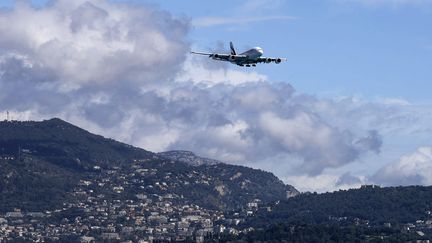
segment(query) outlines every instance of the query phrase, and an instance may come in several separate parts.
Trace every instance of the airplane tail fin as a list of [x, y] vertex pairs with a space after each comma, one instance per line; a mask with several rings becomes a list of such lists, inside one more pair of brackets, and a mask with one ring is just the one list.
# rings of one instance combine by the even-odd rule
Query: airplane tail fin
[[236, 50], [235, 52], [234, 46], [232, 42], [230, 42], [231, 55], [236, 55]]

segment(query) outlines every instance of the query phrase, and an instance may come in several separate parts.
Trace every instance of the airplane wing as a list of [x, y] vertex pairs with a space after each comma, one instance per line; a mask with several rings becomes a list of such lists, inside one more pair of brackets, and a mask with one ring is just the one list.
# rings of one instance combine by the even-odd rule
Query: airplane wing
[[269, 63], [273, 62], [277, 64], [282, 63], [280, 62], [285, 61], [288, 59], [284, 58], [277, 58], [265, 57], [261, 57], [256, 61], [259, 63]]
[[196, 52], [192, 51], [189, 53], [194, 54], [201, 55], [205, 55], [210, 56], [214, 54], [210, 53]]
[[[232, 56], [233, 55], [227, 54], [213, 53], [209, 53], [197, 52], [191, 51], [191, 54], [204, 55], [205, 55], [213, 59], [218, 60], [226, 61], [230, 61], [230, 58], [233, 58]], [[244, 56], [236, 55], [234, 58], [234, 59], [237, 57], [242, 57]]]

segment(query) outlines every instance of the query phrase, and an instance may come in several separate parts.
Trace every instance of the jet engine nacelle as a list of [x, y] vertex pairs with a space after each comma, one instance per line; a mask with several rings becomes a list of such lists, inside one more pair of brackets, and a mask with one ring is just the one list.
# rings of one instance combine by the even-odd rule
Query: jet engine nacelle
[[282, 60], [279, 58], [278, 57], [275, 61], [276, 65], [277, 64], [281, 63]]
[[219, 58], [219, 55], [218, 54], [214, 54], [213, 57], [215, 58]]
[[233, 61], [237, 58], [233, 55], [230, 55], [229, 58], [229, 59]]
[[272, 59], [270, 58], [268, 58], [264, 61], [267, 63], [271, 63]]

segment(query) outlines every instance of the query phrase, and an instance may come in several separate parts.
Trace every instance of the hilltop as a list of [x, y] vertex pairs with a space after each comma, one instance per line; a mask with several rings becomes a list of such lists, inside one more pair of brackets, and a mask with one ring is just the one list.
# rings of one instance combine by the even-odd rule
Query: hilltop
[[238, 235], [228, 234], [217, 235], [210, 238], [225, 241], [269, 242], [284, 240], [290, 242], [383, 242], [411, 242], [417, 240], [432, 239], [432, 187], [418, 186], [396, 187], [381, 187], [373, 185], [365, 185], [358, 189], [351, 189], [319, 194], [315, 193], [303, 193], [293, 198], [270, 204], [256, 209], [256, 214], [240, 224], [240, 228], [253, 230]]
[[[264, 203], [284, 199], [289, 195], [295, 195], [299, 192], [292, 186], [286, 185], [271, 173], [240, 166], [231, 165], [208, 159], [204, 160], [187, 151], [178, 156], [179, 152], [170, 152], [159, 154], [96, 135], [62, 120], [57, 118], [40, 122], [32, 121], [25, 122], [11, 121], [0, 122], [0, 191], [1, 195], [0, 211], [4, 211], [19, 208], [30, 210], [44, 210], [60, 207], [66, 202], [73, 201], [70, 195], [83, 180], [91, 181], [104, 176], [108, 178], [112, 171], [125, 176], [120, 183], [125, 192], [114, 194], [115, 198], [134, 199], [137, 193], [168, 194], [176, 195], [180, 200], [196, 204], [210, 209], [227, 210], [243, 207], [252, 200], [257, 199]], [[94, 188], [101, 193], [106, 193], [107, 189]], [[185, 160], [184, 154], [193, 161]], [[142, 173], [144, 169], [153, 173]]]

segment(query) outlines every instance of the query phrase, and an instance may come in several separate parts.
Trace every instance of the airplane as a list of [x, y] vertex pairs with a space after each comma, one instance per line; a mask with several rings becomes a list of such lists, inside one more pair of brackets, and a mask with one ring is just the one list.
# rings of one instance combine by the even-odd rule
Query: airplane
[[284, 58], [278, 58], [262, 57], [263, 53], [263, 49], [259, 47], [253, 48], [245, 52], [239, 54], [235, 51], [234, 46], [232, 42], [230, 42], [230, 46], [231, 52], [230, 54], [212, 53], [208, 53], [198, 52], [191, 51], [191, 54], [205, 55], [214, 60], [223, 61], [228, 61], [234, 64], [241, 66], [251, 67], [251, 66], [255, 67], [257, 63], [269, 63], [273, 62], [277, 64], [281, 63], [281, 62], [287, 60]]

